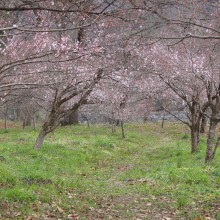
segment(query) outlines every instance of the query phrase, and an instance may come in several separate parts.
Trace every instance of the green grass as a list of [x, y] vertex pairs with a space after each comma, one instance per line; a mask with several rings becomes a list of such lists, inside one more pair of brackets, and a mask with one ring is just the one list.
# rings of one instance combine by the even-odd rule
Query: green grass
[[194, 155], [190, 155], [190, 137], [185, 127], [177, 123], [166, 123], [164, 129], [160, 129], [160, 124], [154, 123], [125, 125], [126, 139], [122, 139], [119, 128], [117, 132], [112, 135], [110, 127], [101, 125], [94, 125], [89, 128], [82, 125], [57, 128], [55, 132], [47, 136], [41, 150], [37, 151], [32, 148], [38, 132], [27, 129], [12, 128], [6, 131], [0, 129], [0, 219], [27, 219], [31, 217], [35, 219], [75, 219], [132, 219], [160, 219], [164, 217], [172, 219], [205, 219], [209, 217], [213, 219], [220, 219], [220, 150], [211, 166], [204, 166], [205, 148], [205, 137], [202, 137], [198, 152]]

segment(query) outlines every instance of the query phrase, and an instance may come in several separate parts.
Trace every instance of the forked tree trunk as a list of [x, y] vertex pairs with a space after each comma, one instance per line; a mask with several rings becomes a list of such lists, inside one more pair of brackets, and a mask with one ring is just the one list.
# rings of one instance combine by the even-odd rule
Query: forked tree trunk
[[40, 149], [47, 134], [43, 129], [42, 129], [39, 134], [35, 143], [34, 148], [35, 149], [39, 150]]
[[210, 120], [210, 124], [208, 136], [207, 141], [207, 145], [206, 154], [205, 163], [207, 164], [211, 163], [212, 159], [213, 161], [214, 153], [214, 149], [215, 145], [214, 143], [215, 133], [217, 125], [216, 121], [215, 123], [211, 118]]
[[[100, 80], [103, 73], [103, 69], [98, 69], [96, 76], [91, 83], [85, 85], [83, 88], [82, 92], [80, 92], [76, 93], [76, 88], [72, 89], [74, 90], [70, 90], [69, 91], [70, 87], [65, 89], [60, 93], [58, 95], [58, 90], [56, 90], [56, 91], [52, 107], [50, 112], [42, 127], [34, 146], [34, 149], [40, 149], [43, 143], [45, 137], [48, 133], [52, 132], [59, 126], [60, 122], [61, 119], [66, 117], [72, 114], [79, 109], [80, 106], [87, 101], [88, 96], [90, 95], [93, 89]], [[80, 95], [80, 97], [78, 101], [71, 106], [68, 110], [64, 110], [63, 105], [73, 98], [78, 95]]]

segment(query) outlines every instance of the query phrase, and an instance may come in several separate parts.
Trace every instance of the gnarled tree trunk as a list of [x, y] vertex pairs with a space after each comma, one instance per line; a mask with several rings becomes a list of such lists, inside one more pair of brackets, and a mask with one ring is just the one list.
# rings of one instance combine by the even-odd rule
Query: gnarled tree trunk
[[53, 131], [59, 125], [60, 119], [61, 106], [60, 106], [56, 103], [54, 103], [54, 105], [51, 111], [46, 120], [42, 126], [41, 130], [38, 136], [34, 146], [34, 149], [40, 149], [42, 146], [44, 140], [47, 134]]

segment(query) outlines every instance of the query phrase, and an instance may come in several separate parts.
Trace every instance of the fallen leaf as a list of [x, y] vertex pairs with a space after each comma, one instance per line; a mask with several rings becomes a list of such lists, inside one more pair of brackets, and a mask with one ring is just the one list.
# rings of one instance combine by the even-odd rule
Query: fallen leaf
[[78, 220], [79, 218], [77, 214], [69, 214], [67, 217], [67, 219], [73, 219]]
[[64, 213], [64, 210], [58, 206], [57, 205], [57, 209], [60, 213]]

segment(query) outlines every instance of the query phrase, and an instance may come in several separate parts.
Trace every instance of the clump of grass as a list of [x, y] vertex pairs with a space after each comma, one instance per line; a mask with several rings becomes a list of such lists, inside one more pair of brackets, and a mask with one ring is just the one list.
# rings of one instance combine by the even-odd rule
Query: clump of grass
[[189, 204], [189, 200], [188, 196], [184, 195], [179, 195], [177, 199], [177, 208], [180, 209], [181, 209]]
[[181, 168], [183, 165], [183, 159], [179, 157], [177, 159], [177, 168]]
[[9, 131], [8, 129], [4, 129], [4, 133], [6, 134], [10, 132]]
[[216, 217], [215, 215], [216, 219], [216, 220], [220, 220], [220, 212], [216, 213]]
[[186, 133], [182, 136], [182, 139], [187, 139], [185, 140], [190, 139], [190, 135]]
[[97, 140], [96, 141], [97, 146], [104, 148], [114, 148], [115, 144], [111, 142], [111, 140], [104, 138], [100, 138]]
[[0, 166], [1, 164], [0, 169], [0, 185], [2, 186], [6, 186], [15, 185], [16, 183], [16, 177], [11, 170], [9, 170], [5, 165], [4, 167], [1, 163]]
[[34, 202], [36, 199], [36, 195], [35, 197], [34, 193], [29, 190], [22, 188], [14, 187], [16, 188], [12, 188], [5, 190], [4, 194], [4, 198], [9, 201], [14, 202]]

